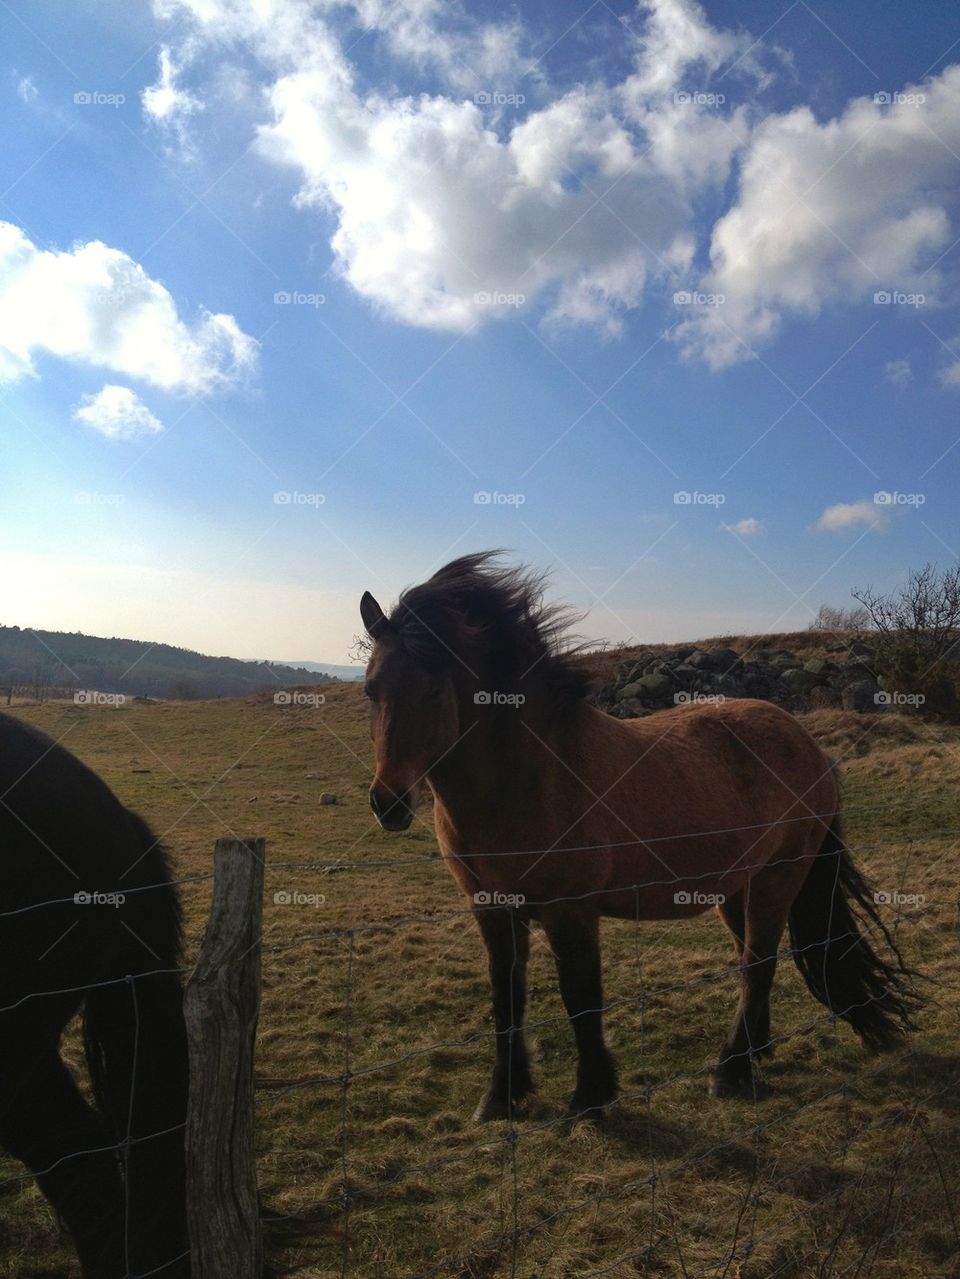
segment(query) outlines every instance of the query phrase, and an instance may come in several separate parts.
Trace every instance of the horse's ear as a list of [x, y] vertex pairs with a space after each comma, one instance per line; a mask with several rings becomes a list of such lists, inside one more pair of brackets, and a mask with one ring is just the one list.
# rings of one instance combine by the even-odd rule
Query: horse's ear
[[365, 591], [360, 602], [360, 613], [365, 628], [369, 636], [373, 639], [377, 639], [387, 625], [387, 619], [379, 604], [369, 591]]

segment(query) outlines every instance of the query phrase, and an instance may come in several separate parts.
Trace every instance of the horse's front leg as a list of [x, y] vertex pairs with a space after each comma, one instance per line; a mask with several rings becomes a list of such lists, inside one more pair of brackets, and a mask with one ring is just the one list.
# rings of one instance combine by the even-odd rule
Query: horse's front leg
[[480, 1121], [509, 1118], [514, 1104], [525, 1098], [533, 1089], [523, 1028], [526, 999], [526, 973], [529, 950], [529, 929], [515, 908], [474, 905], [474, 912], [487, 949], [496, 1034], [496, 1052], [494, 1070], [490, 1086], [474, 1113], [474, 1119]]
[[570, 1117], [595, 1120], [602, 1117], [604, 1107], [618, 1096], [617, 1074], [614, 1060], [605, 1043], [603, 1033], [603, 1004], [598, 915], [586, 912], [581, 904], [574, 903], [542, 909], [542, 922], [556, 959], [561, 995], [574, 1031], [579, 1056], [576, 1088], [569, 1104]]

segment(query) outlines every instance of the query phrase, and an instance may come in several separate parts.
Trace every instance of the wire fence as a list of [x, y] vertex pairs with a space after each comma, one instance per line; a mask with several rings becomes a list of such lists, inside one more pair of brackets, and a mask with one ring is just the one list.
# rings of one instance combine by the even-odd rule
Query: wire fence
[[[683, 1233], [695, 1236], [712, 1233], [718, 1244], [718, 1258], [697, 1270], [686, 1267], [676, 1230], [672, 1236], [657, 1225], [657, 1190], [744, 1142], [744, 1133], [713, 1144], [665, 1167], [652, 1149], [646, 1175], [524, 1219], [522, 1181], [518, 1171], [521, 1144], [550, 1130], [563, 1131], [588, 1112], [535, 1119], [513, 1111], [495, 1133], [483, 1132], [450, 1155], [407, 1163], [371, 1184], [357, 1185], [351, 1175], [350, 1089], [443, 1051], [495, 1043], [499, 1035], [511, 1038], [519, 1028], [471, 1030], [461, 1036], [436, 1038], [371, 1065], [356, 1064], [350, 1049], [356, 1018], [354, 980], [357, 941], [420, 926], [464, 922], [479, 911], [504, 910], [502, 905], [474, 903], [470, 908], [320, 928], [293, 939], [263, 946], [267, 969], [272, 957], [329, 940], [341, 943], [346, 950], [343, 1007], [343, 1062], [340, 1071], [290, 1078], [261, 1078], [258, 1083], [261, 1111], [274, 1100], [308, 1088], [340, 1090], [339, 1190], [303, 1203], [287, 1218], [271, 1218], [273, 1224], [321, 1209], [335, 1214], [342, 1242], [339, 1274], [381, 1273], [352, 1246], [362, 1242], [351, 1237], [351, 1217], [359, 1206], [381, 1204], [404, 1180], [437, 1176], [499, 1148], [502, 1152], [502, 1189], [506, 1191], [507, 1219], [497, 1231], [473, 1241], [468, 1250], [446, 1254], [431, 1268], [406, 1267], [401, 1273], [423, 1279], [436, 1275], [474, 1274], [469, 1262], [495, 1253], [499, 1261], [489, 1273], [516, 1275], [541, 1272], [522, 1268], [521, 1245], [531, 1237], [598, 1208], [604, 1202], [630, 1200], [647, 1208], [649, 1239], [604, 1264], [567, 1272], [598, 1279], [626, 1266], [631, 1274], [671, 1244], [679, 1259], [679, 1272], [687, 1278], [727, 1275], [731, 1266], [745, 1262], [757, 1249], [756, 1207], [761, 1197], [782, 1189], [799, 1171], [761, 1180], [760, 1142], [800, 1115], [836, 1097], [844, 1098], [890, 1068], [887, 1064], [859, 1071], [856, 1083], [839, 1083], [783, 1113], [765, 1119], [762, 1112], [763, 1096], [755, 1078], [748, 1100], [754, 1106], [748, 1137], [757, 1145], [756, 1170], [733, 1217], [735, 1225], [727, 1254], [719, 1244], [730, 1231], [730, 1211], [686, 1225]], [[702, 986], [726, 982], [754, 965], [769, 964], [769, 957], [732, 966], [728, 963], [686, 979], [640, 986], [635, 994], [618, 996], [576, 1015], [607, 1014], [635, 1009], [639, 1020], [641, 1061], [644, 1055], [643, 1032], [649, 1003]], [[709, 1076], [716, 1059], [634, 1088], [626, 1088], [604, 1109], [610, 1112], [637, 1105], [650, 1116], [655, 1099], [673, 1088]], [[324, 862], [269, 862], [268, 872], [395, 869], [437, 860], [435, 856]], [[699, 875], [676, 876], [525, 903], [528, 908], [583, 903], [608, 893], [641, 892], [655, 887], [723, 878], [717, 871]], [[893, 907], [881, 923], [862, 918], [858, 931], [833, 935], [833, 942], [856, 945], [861, 936], [879, 933], [883, 942], [915, 919], [894, 894]], [[823, 1010], [792, 1029], [767, 1039], [769, 1048], [809, 1040], [819, 1028], [835, 1026], [855, 1005]], [[502, 853], [513, 858], [576, 854], [669, 841], [633, 839], [610, 844]], [[834, 1147], [833, 1156], [842, 1165], [863, 1129], [849, 1131]], [[566, 1015], [525, 1019], [524, 1031], [545, 1030], [570, 1019]], [[913, 1105], [930, 1104], [956, 1086], [953, 1082], [914, 1096]], [[805, 1205], [801, 1212], [809, 1214], [846, 1194], [843, 1186]], [[780, 946], [777, 961], [821, 947], [818, 941], [804, 947]], [[888, 1115], [870, 1125], [876, 1133], [901, 1121]], [[854, 848], [856, 856], [890, 847], [888, 841]], [[697, 839], [733, 832], [728, 830], [691, 832], [680, 838]], [[635, 945], [639, 957], [642, 952], [642, 921], [637, 911]], [[900, 875], [904, 883], [914, 844], [909, 842]], [[960, 829], [938, 832], [937, 840], [957, 839]], [[900, 804], [870, 805], [872, 811], [898, 808]], [[477, 1056], [477, 1079], [489, 1065]], [[910, 1128], [913, 1145], [922, 1141], [919, 1129]], [[765, 862], [737, 868], [752, 874]], [[780, 823], [731, 828], [739, 832]], [[882, 1231], [875, 1244], [878, 1253], [887, 1237]], [[752, 1059], [761, 1045], [752, 1045], [745, 1053]], [[908, 1042], [902, 1058], [909, 1062], [912, 1051]], [[520, 962], [514, 942], [513, 964]], [[861, 1007], [883, 998], [872, 996]], [[769, 1275], [786, 1270], [786, 1262]]]
[[[666, 1265], [666, 1252], [683, 1279], [724, 1279], [756, 1255], [766, 1236], [757, 1229], [762, 1203], [803, 1175], [803, 1168], [779, 1174], [766, 1146], [767, 1137], [789, 1141], [789, 1125], [815, 1108], [852, 1097], [891, 1069], [888, 1064], [858, 1069], [856, 1079], [839, 1082], [789, 1108], [764, 1115], [764, 1092], [755, 1075], [745, 1101], [752, 1107], [749, 1124], [742, 1117], [735, 1133], [678, 1158], [660, 1154], [653, 1145], [654, 1102], [673, 1089], [708, 1077], [715, 1059], [621, 1091], [603, 1110], [623, 1115], [635, 1106], [645, 1117], [648, 1135], [647, 1172], [561, 1204], [546, 1212], [526, 1204], [521, 1151], [543, 1133], [564, 1133], [587, 1112], [537, 1118], [512, 1107], [506, 1121], [483, 1129], [451, 1153], [405, 1164], [361, 1186], [353, 1176], [354, 1128], [350, 1094], [361, 1081], [378, 1080], [439, 1052], [513, 1041], [519, 1027], [469, 1029], [462, 1035], [437, 1038], [367, 1065], [356, 1054], [358, 943], [430, 924], [468, 927], [470, 916], [506, 907], [475, 902], [468, 908], [335, 925], [271, 944], [261, 938], [257, 948], [268, 971], [278, 956], [333, 941], [342, 951], [339, 1069], [291, 1077], [262, 1076], [257, 1080], [261, 1160], [305, 1153], [270, 1149], [271, 1103], [307, 1089], [334, 1090], [339, 1096], [336, 1153], [340, 1185], [335, 1192], [298, 1202], [295, 1212], [264, 1214], [263, 1222], [272, 1233], [285, 1224], [295, 1228], [313, 1214], [323, 1214], [340, 1238], [337, 1265], [341, 1276], [385, 1273], [363, 1255], [354, 1223], [359, 1209], [383, 1203], [406, 1179], [441, 1176], [451, 1168], [500, 1152], [502, 1219], [498, 1227], [441, 1256], [427, 1270], [401, 1261], [395, 1273], [418, 1279], [444, 1275], [534, 1275], [524, 1262], [523, 1245], [612, 1204], [628, 1203], [638, 1215], [634, 1245], [584, 1269], [555, 1271], [588, 1279]], [[639, 905], [644, 890], [724, 878], [723, 871], [698, 875], [687, 874], [524, 903], [524, 909], [582, 904], [610, 893], [634, 892], [639, 904], [633, 926], [637, 989], [581, 1011], [578, 1016], [636, 1013], [639, 1062], [645, 1062], [650, 1004], [703, 987], [734, 980], [753, 965], [770, 964], [770, 955], [654, 985], [644, 981], [643, 919]], [[752, 1167], [747, 1185], [738, 1187], [738, 1202], [690, 1221], [678, 1222], [667, 1189], [725, 1154], [741, 1153], [746, 1142], [752, 1146]], [[945, 1211], [960, 1250], [960, 1231], [951, 1191], [919, 1114], [957, 1086], [953, 1080], [924, 1092], [917, 1087], [906, 1099], [913, 1115], [895, 1159], [883, 1173], [901, 1187], [906, 1156], [926, 1145], [943, 1184]], [[796, 1216], [815, 1217], [817, 1210], [843, 1202], [848, 1206], [830, 1248], [830, 1265], [820, 1259], [817, 1275], [831, 1275], [845, 1235], [851, 1237], [857, 1192], [870, 1172], [865, 1168], [858, 1178], [804, 1203]], [[108, 1153], [128, 1159], [130, 1150], [169, 1135], [185, 1125], [136, 1136], [129, 1125], [115, 1143], [76, 1150], [46, 1168], [0, 1179], [0, 1191], [44, 1177], [68, 1160]], [[394, 870], [438, 861], [433, 853], [426, 857], [367, 858], [330, 862], [269, 861], [265, 873]], [[54, 990], [34, 990], [0, 1008], [0, 1014], [14, 1012], [30, 999], [87, 992], [128, 982], [136, 1008], [138, 983], [155, 975], [190, 972], [185, 964]], [[808, 1042], [819, 1028], [834, 1027], [854, 1007], [828, 1008], [743, 1053], [752, 1061], [760, 1048]], [[903, 1124], [903, 1115], [891, 1114], [838, 1136], [830, 1152], [834, 1165], [844, 1167], [856, 1142]], [[879, 932], [884, 942], [919, 919], [895, 900], [882, 922], [860, 920], [860, 931], [839, 934], [854, 946], [862, 933]], [[487, 854], [514, 858], [575, 855], [669, 842], [658, 837], [596, 845]], [[870, 1240], [855, 1273], [865, 1275], [899, 1226], [885, 1222]], [[785, 821], [670, 836], [669, 843], [763, 830]], [[70, 902], [72, 898], [57, 898], [0, 911], [0, 920]], [[546, 1031], [570, 1019], [564, 1015], [525, 1019], [524, 1032]], [[796, 1255], [763, 1275], [800, 1274]], [[173, 880], [177, 887], [211, 882], [213, 872]], [[180, 1253], [138, 1278], [166, 1272], [185, 1260]], [[852, 848], [855, 857], [890, 847], [887, 841]], [[910, 840], [899, 872], [905, 884], [915, 844]], [[798, 958], [804, 947], [780, 946], [775, 959]], [[862, 811], [897, 810], [910, 800], [862, 807]], [[928, 837], [936, 842], [960, 839], [960, 827]], [[907, 1039], [900, 1062], [910, 1069], [916, 1047]], [[459, 1010], [477, 1023], [486, 1018], [485, 1007]], [[475, 1072], [478, 1085], [490, 1064], [478, 1052]], [[737, 865], [735, 873], [753, 875], [766, 862]], [[710, 1260], [690, 1268], [687, 1256], [712, 1251]], [[134, 894], [170, 888], [165, 883], [124, 890]], [[888, 1215], [896, 1215], [896, 1193], [890, 1189]], [[513, 929], [513, 965], [521, 962]], [[829, 819], [831, 813], [786, 820]], [[780, 1218], [773, 1230], [782, 1231], [788, 1222]], [[133, 1059], [139, 1050], [139, 1017]], [[571, 1035], [569, 1061], [575, 1057]]]

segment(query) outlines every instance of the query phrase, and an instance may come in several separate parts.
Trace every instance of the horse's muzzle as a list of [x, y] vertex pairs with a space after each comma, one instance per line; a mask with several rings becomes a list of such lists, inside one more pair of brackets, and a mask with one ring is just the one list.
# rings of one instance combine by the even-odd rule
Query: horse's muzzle
[[370, 791], [370, 806], [382, 829], [392, 832], [403, 832], [411, 825], [414, 815], [414, 808], [409, 794], [406, 790], [398, 794], [373, 786]]

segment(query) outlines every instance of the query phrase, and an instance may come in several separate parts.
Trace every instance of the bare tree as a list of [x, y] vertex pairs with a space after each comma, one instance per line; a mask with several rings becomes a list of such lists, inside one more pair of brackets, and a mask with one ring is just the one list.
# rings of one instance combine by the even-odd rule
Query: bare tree
[[865, 630], [870, 624], [870, 614], [864, 606], [845, 608], [823, 604], [810, 624], [808, 629], [815, 631], [844, 632]]
[[47, 655], [41, 655], [34, 660], [29, 681], [32, 690], [34, 699], [42, 703], [49, 693], [52, 671], [52, 661]]
[[884, 595], [868, 587], [851, 593], [867, 612], [873, 626], [887, 642], [907, 643], [920, 655], [932, 662], [947, 658], [960, 660], [960, 563], [942, 571], [929, 562], [924, 568], [911, 573], [906, 584], [897, 591]]
[[352, 661], [365, 663], [369, 662], [373, 646], [370, 636], [354, 634], [348, 655]]

